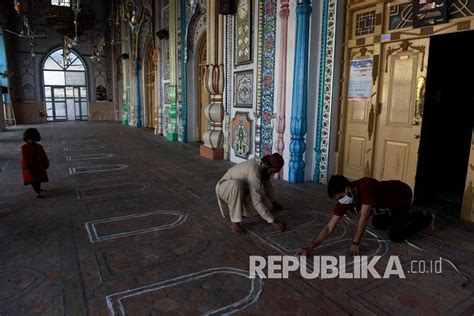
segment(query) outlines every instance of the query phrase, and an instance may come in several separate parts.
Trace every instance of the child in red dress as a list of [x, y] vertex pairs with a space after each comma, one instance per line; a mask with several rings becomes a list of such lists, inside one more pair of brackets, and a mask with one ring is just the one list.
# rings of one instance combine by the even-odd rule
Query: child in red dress
[[26, 143], [21, 146], [21, 162], [24, 184], [27, 185], [31, 184], [39, 199], [41, 196], [41, 183], [49, 181], [46, 169], [49, 167], [49, 160], [42, 146], [37, 143], [41, 138], [38, 130], [34, 128], [29, 128], [24, 132], [23, 139]]

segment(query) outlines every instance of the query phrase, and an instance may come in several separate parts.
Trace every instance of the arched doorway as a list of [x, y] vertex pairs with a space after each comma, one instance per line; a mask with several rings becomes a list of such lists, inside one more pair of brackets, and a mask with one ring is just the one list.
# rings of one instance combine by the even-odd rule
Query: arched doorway
[[78, 55], [71, 51], [64, 57], [64, 50], [60, 48], [50, 53], [45, 59], [43, 65], [43, 79], [45, 100], [47, 112], [47, 121], [89, 120], [87, 93], [86, 70], [84, 63]]
[[145, 105], [146, 111], [146, 118], [145, 127], [150, 128], [155, 128], [155, 114], [154, 116], [155, 109], [155, 88], [156, 66], [154, 60], [153, 48], [151, 46], [148, 51], [145, 68], [145, 79], [146, 107]]
[[209, 103], [209, 95], [206, 89], [205, 84], [205, 72], [207, 61], [207, 45], [206, 36], [201, 40], [198, 52], [198, 72], [197, 89], [198, 93], [197, 112], [197, 140], [202, 143], [203, 135], [208, 129], [208, 121], [204, 114], [204, 109]]

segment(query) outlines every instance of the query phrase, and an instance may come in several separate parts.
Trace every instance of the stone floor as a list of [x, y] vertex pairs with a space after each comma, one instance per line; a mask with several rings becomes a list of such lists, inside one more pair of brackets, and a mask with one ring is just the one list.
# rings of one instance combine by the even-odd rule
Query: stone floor
[[[232, 164], [225, 161], [211, 161], [200, 158], [197, 146], [168, 142], [146, 130], [130, 128], [113, 123], [56, 123], [38, 126], [51, 162], [50, 182], [43, 187], [48, 190], [44, 199], [36, 199], [31, 187], [22, 185], [19, 161], [19, 148], [24, 125], [0, 134], [0, 315], [115, 315], [202, 314], [236, 313], [253, 315], [402, 314], [474, 314], [474, 233], [459, 225], [441, 222], [437, 231], [431, 235], [421, 234], [410, 240], [426, 252], [415, 249], [406, 243], [394, 244], [387, 242], [385, 232], [367, 233], [361, 250], [367, 255], [391, 255], [399, 255], [406, 271], [410, 268], [410, 260], [434, 260], [441, 256], [452, 261], [470, 281], [463, 286], [463, 278], [445, 261], [442, 274], [407, 274], [407, 278], [349, 280], [345, 279], [307, 280], [293, 272], [288, 279], [248, 279], [249, 255], [293, 254], [295, 249], [306, 244], [326, 221], [333, 202], [326, 198], [325, 187], [309, 183], [294, 186], [285, 182], [275, 182], [277, 195], [286, 209], [276, 216], [288, 222], [289, 231], [284, 233], [275, 233], [259, 219], [246, 219], [244, 225], [249, 232], [243, 237], [233, 235], [218, 210], [214, 194], [215, 183]], [[347, 252], [354, 225], [346, 220], [317, 254], [341, 255]]]

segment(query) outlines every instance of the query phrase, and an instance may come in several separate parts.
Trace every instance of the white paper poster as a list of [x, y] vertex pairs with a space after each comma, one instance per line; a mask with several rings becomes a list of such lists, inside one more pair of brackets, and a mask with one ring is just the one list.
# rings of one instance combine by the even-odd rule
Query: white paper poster
[[348, 92], [348, 100], [369, 100], [371, 96], [372, 78], [372, 73], [373, 59], [359, 59], [357, 60], [352, 60], [350, 68], [350, 76]]

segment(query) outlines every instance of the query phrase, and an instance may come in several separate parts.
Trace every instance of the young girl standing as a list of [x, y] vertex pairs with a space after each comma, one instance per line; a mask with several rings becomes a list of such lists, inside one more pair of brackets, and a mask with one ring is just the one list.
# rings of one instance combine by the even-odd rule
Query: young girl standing
[[49, 167], [49, 160], [42, 146], [37, 143], [41, 138], [39, 131], [34, 128], [29, 128], [24, 132], [23, 139], [26, 144], [23, 144], [21, 148], [21, 162], [24, 184], [27, 185], [31, 184], [39, 199], [41, 196], [41, 183], [49, 181], [46, 169]]

